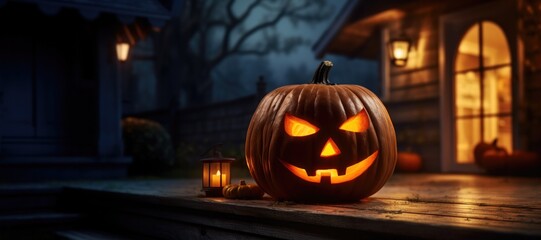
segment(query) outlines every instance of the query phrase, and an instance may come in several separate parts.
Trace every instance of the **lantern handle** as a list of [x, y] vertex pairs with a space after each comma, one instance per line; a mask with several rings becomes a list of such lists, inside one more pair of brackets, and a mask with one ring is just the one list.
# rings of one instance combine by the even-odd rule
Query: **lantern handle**
[[202, 155], [201, 153], [201, 157], [208, 156], [210, 152], [211, 154], [210, 156], [217, 158], [223, 158], [222, 155], [222, 153], [218, 150], [224, 145], [221, 143], [217, 144], [216, 144], [207, 149]]

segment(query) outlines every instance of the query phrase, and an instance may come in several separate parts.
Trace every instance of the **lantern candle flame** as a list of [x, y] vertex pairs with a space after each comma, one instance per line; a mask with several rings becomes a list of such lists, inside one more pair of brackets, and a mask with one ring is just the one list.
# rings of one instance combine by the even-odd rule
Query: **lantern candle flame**
[[214, 173], [212, 176], [211, 185], [211, 187], [222, 187], [226, 182], [226, 174], [221, 174], [220, 170], [218, 170], [215, 175]]

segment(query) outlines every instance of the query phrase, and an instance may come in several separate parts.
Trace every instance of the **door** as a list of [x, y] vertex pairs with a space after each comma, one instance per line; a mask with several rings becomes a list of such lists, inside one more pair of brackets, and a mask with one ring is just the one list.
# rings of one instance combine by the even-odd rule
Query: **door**
[[473, 149], [480, 142], [490, 142], [497, 138], [499, 144], [511, 152], [516, 145], [514, 136], [517, 131], [513, 109], [516, 104], [513, 100], [517, 90], [517, 50], [516, 37], [516, 17], [507, 10], [513, 7], [513, 1], [502, 1], [474, 7], [464, 11], [445, 16], [440, 19], [440, 53], [444, 57], [440, 57], [441, 99], [442, 114], [441, 118], [442, 134], [442, 170], [446, 172], [475, 172], [481, 170], [474, 164]]

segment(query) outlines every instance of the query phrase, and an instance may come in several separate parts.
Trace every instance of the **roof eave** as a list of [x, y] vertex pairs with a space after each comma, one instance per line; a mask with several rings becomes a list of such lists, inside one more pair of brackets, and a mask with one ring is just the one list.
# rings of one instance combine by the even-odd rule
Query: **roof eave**
[[339, 14], [337, 14], [335, 18], [329, 26], [312, 47], [312, 48], [315, 53], [317, 58], [322, 58], [325, 54], [328, 47], [331, 42], [338, 34], [338, 33], [343, 27], [350, 19], [352, 13], [363, 0], [359, 0], [357, 1], [348, 1], [342, 8]]

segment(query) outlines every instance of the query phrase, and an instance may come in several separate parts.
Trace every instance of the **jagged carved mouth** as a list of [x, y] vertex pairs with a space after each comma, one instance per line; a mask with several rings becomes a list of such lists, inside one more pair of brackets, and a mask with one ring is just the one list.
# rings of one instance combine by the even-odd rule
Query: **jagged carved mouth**
[[337, 169], [317, 169], [314, 176], [309, 176], [306, 170], [293, 165], [288, 163], [281, 160], [280, 161], [286, 168], [296, 176], [306, 181], [316, 183], [321, 183], [322, 177], [326, 177], [330, 178], [330, 184], [338, 184], [350, 181], [357, 178], [365, 172], [373, 163], [377, 157], [379, 151], [376, 151], [366, 158], [362, 160], [357, 163], [347, 167], [345, 174], [339, 176]]

